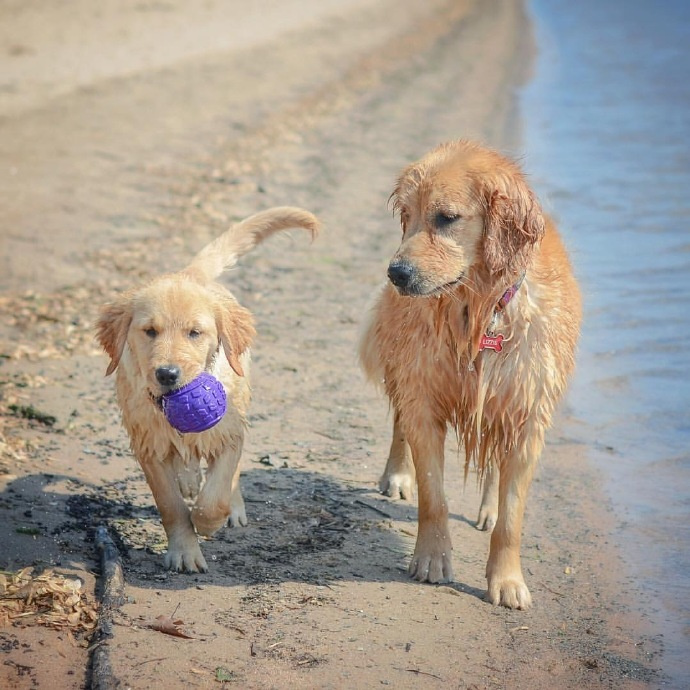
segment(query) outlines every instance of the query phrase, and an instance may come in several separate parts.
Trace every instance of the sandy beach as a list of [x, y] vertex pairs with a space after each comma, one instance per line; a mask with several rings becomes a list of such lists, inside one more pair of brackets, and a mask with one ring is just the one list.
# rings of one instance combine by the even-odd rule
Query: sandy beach
[[[528, 503], [522, 547], [523, 566], [536, 605], [526, 612], [494, 608], [483, 601], [488, 535], [473, 528], [479, 501], [473, 476], [464, 484], [461, 456], [449, 440], [447, 479], [456, 581], [446, 586], [419, 585], [405, 574], [416, 533], [416, 504], [382, 497], [376, 487], [387, 456], [391, 421], [386, 402], [365, 384], [356, 359], [357, 327], [400, 237], [387, 201], [399, 169], [444, 139], [472, 136], [517, 157], [523, 150], [515, 93], [529, 76], [536, 46], [524, 7], [513, 0], [261, 2], [144, 2], [70, 0], [59, 5], [7, 1], [0, 9], [0, 154], [0, 243], [0, 426], [0, 570], [49, 569], [83, 581], [86, 601], [98, 602], [101, 581], [93, 529], [105, 525], [122, 553], [127, 599], [113, 614], [113, 636], [99, 643], [109, 662], [109, 686], [91, 675], [93, 647], [84, 631], [38, 625], [31, 616], [0, 627], [0, 685], [4, 688], [210, 688], [226, 684], [244, 688], [465, 688], [552, 689], [669, 687], [662, 672], [663, 640], [644, 612], [654, 604], [627, 574], [613, 531], [615, 520], [598, 471], [587, 461], [567, 400], [551, 433]], [[258, 335], [253, 351], [253, 399], [242, 467], [249, 526], [226, 530], [203, 545], [211, 571], [193, 576], [162, 570], [163, 531], [142, 473], [129, 452], [103, 354], [95, 346], [92, 325], [100, 305], [133, 284], [180, 266], [232, 222], [260, 209], [284, 204], [305, 206], [323, 220], [323, 234], [311, 245], [300, 236], [275, 238], [244, 259], [223, 281], [256, 318]], [[159, 615], [180, 620], [186, 637], [168, 636], [150, 627]]]

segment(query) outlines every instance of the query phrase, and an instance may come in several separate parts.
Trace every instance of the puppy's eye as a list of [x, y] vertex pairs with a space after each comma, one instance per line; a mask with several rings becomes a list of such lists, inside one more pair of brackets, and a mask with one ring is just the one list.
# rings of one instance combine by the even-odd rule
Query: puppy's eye
[[154, 339], [157, 335], [158, 334], [155, 328], [151, 327], [150, 327], [144, 330], [144, 332], [149, 338]]
[[434, 220], [435, 226], [439, 229], [443, 229], [448, 227], [461, 218], [460, 214], [455, 214], [440, 212], [436, 214]]
[[196, 339], [200, 337], [202, 332], [197, 329], [191, 329], [188, 334], [189, 339]]

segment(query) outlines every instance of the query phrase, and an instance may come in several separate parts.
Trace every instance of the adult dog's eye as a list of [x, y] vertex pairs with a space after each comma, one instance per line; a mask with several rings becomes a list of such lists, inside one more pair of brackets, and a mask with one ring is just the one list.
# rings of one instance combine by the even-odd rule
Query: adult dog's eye
[[448, 227], [461, 218], [460, 214], [455, 214], [440, 212], [436, 214], [434, 220], [435, 226], [439, 229], [443, 229]]
[[188, 334], [189, 339], [195, 339], [199, 337], [200, 337], [201, 333], [202, 332], [197, 329], [191, 329]]
[[152, 339], [156, 337], [158, 333], [157, 332], [155, 328], [151, 327], [148, 328], [143, 332], [150, 338]]

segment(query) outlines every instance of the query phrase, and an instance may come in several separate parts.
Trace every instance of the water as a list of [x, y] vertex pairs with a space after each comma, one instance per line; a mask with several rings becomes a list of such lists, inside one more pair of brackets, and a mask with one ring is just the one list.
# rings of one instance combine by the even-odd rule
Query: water
[[620, 524], [618, 534], [631, 572], [655, 604], [651, 614], [664, 639], [664, 667], [679, 687], [690, 687], [690, 472], [690, 202], [690, 3], [686, 0], [577, 0], [530, 0], [539, 53], [534, 77], [523, 93], [525, 167], [548, 210], [557, 217], [571, 251], [585, 299], [585, 317], [576, 378], [568, 400], [580, 423], [574, 432], [587, 443], [592, 460], [602, 469]]

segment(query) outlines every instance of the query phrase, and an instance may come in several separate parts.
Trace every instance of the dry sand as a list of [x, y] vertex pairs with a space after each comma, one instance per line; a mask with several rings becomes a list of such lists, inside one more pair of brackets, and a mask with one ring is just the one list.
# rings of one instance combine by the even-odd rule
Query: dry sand
[[[385, 203], [400, 167], [443, 139], [469, 135], [519, 155], [520, 129], [514, 106], [514, 92], [526, 75], [531, 53], [529, 24], [519, 2], [413, 0], [256, 3], [158, 1], [37, 3], [5, 2], [0, 10], [0, 115], [2, 243], [0, 349], [0, 568], [47, 567], [82, 578], [92, 601], [97, 592], [98, 568], [92, 530], [106, 524], [123, 552], [128, 601], [115, 615], [114, 637], [105, 642], [115, 688], [211, 688], [223, 682], [245, 688], [648, 688], [664, 684], [656, 669], [663, 645], [638, 610], [641, 595], [632, 587], [610, 534], [612, 517], [566, 407], [553, 430], [528, 505], [523, 544], [524, 568], [536, 605], [526, 613], [493, 608], [482, 600], [488, 536], [472, 527], [479, 502], [472, 477], [464, 487], [460, 458], [449, 443], [448, 490], [457, 582], [447, 586], [419, 585], [404, 573], [416, 531], [415, 504], [383, 498], [375, 489], [387, 452], [391, 422], [386, 404], [365, 384], [354, 357], [358, 324], [400, 235]], [[275, 204], [302, 204], [323, 218], [324, 234], [311, 246], [300, 236], [274, 239], [248, 257], [227, 278], [228, 285], [257, 318], [251, 426], [243, 461], [243, 485], [250, 523], [246, 529], [225, 531], [202, 546], [212, 569], [204, 575], [169, 574], [162, 570], [163, 531], [141, 473], [131, 456], [91, 327], [98, 306], [121, 288], [179, 266], [234, 219]], [[89, 637], [30, 624], [30, 618], [0, 629], [0, 686], [4, 688], [91, 687]], [[189, 638], [167, 636], [148, 627], [160, 614], [181, 620]], [[22, 418], [31, 405], [41, 419]]]

